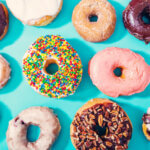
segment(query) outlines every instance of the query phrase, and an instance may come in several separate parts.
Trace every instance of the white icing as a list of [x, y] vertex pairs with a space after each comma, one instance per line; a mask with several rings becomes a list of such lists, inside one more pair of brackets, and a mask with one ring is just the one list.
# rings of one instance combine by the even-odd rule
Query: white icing
[[[150, 124], [146, 124], [147, 130], [150, 131]], [[150, 114], [150, 108], [148, 108], [147, 113], [148, 114]], [[149, 120], [146, 120], [146, 122], [149, 122]]]
[[27, 23], [29, 21], [36, 20], [34, 19], [39, 19], [47, 15], [52, 16], [56, 15], [60, 7], [62, 0], [6, 0], [7, 4], [9, 8], [16, 17], [25, 23]]
[[150, 114], [150, 108], [148, 108], [147, 113], [148, 114]]
[[146, 124], [147, 130], [150, 131], [150, 124]]

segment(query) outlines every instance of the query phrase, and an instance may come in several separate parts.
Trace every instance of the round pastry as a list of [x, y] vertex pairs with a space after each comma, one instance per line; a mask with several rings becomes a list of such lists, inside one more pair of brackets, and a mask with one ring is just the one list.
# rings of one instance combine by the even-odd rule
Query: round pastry
[[0, 4], [0, 40], [5, 36], [8, 30], [9, 20], [7, 8], [1, 3]]
[[62, 8], [63, 0], [43, 0], [45, 1], [37, 0], [6, 0], [7, 4], [9, 8], [16, 18], [17, 18], [25, 24], [31, 25], [34, 26], [44, 26], [52, 22], [59, 13], [60, 12]]
[[[23, 72], [30, 86], [34, 88], [37, 92], [45, 96], [56, 98], [65, 97], [74, 93], [78, 86], [82, 78], [82, 72], [83, 72], [80, 58], [77, 53], [65, 39], [60, 36], [50, 35], [47, 36], [38, 38], [30, 47], [28, 51], [25, 54], [23, 60]], [[59, 68], [57, 72], [53, 74], [49, 74], [46, 70], [47, 66], [48, 66], [53, 63], [57, 64]]]
[[75, 148], [79, 150], [92, 150], [104, 150], [108, 149], [115, 150], [124, 150], [128, 148], [128, 144], [131, 138], [132, 134], [132, 126], [131, 122], [129, 118], [123, 109], [118, 105], [110, 100], [97, 98], [92, 100], [88, 102], [80, 108], [77, 112], [71, 125], [71, 130], [70, 128], [72, 142]]
[[[86, 40], [92, 42], [99, 42], [107, 40], [113, 33], [115, 29], [116, 21], [116, 15], [115, 10], [111, 4], [106, 0], [82, 0], [75, 8], [73, 12], [72, 19], [74, 25], [78, 33]], [[95, 17], [96, 19], [92, 21], [92, 17], [93, 19]]]
[[147, 43], [149, 43], [150, 41], [150, 24], [145, 22], [143, 18], [143, 17], [147, 17], [145, 18], [150, 19], [150, 0], [132, 0], [124, 11], [123, 14], [123, 18], [124, 24], [125, 26], [132, 35], [141, 40], [143, 40]]
[[[107, 95], [113, 97], [117, 97], [121, 95], [130, 95], [144, 91], [144, 89], [148, 86], [150, 79], [150, 66], [145, 62], [144, 58], [128, 49], [126, 49], [111, 47], [99, 52], [93, 57], [89, 63], [89, 74], [92, 81], [95, 86], [101, 91]], [[115, 74], [115, 69], [119, 69], [121, 73], [120, 74], [120, 75]]]
[[144, 135], [145, 135], [148, 140], [150, 140], [150, 107], [145, 115], [144, 113], [142, 120], [143, 120], [143, 125], [142, 126]]
[[5, 60], [5, 58], [0, 55], [0, 89], [4, 87], [8, 81], [10, 77], [10, 73], [11, 71], [9, 63]]
[[[60, 125], [58, 118], [53, 114], [53, 111], [46, 107], [32, 107], [27, 109], [22, 112], [15, 118], [9, 122], [9, 126], [7, 132], [7, 142], [9, 150], [48, 150], [52, 145], [56, 139], [59, 133], [61, 128]], [[34, 142], [29, 142], [26, 137], [27, 130], [30, 125], [40, 126], [40, 136], [38, 140]]]

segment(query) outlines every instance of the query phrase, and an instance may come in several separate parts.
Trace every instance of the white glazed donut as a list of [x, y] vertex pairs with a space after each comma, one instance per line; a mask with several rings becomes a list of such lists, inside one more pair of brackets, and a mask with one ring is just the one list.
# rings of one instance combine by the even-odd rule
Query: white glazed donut
[[[60, 125], [58, 118], [54, 115], [53, 111], [46, 107], [32, 107], [27, 109], [22, 112], [15, 118], [9, 122], [9, 125], [7, 133], [7, 142], [9, 150], [48, 150], [52, 145], [57, 137], [59, 133], [61, 128]], [[31, 125], [35, 125], [40, 127], [40, 132], [41, 130], [40, 136], [38, 140], [32, 143], [33, 142], [28, 142], [27, 137], [26, 139], [27, 128]]]
[[16, 18], [17, 18], [25, 24], [37, 26], [43, 26], [48, 24], [57, 16], [60, 11], [62, 7], [63, 0], [6, 0], [7, 4], [9, 8]]
[[10, 78], [10, 74], [11, 70], [9, 64], [5, 59], [5, 58], [0, 55], [0, 89], [3, 88], [9, 79]]

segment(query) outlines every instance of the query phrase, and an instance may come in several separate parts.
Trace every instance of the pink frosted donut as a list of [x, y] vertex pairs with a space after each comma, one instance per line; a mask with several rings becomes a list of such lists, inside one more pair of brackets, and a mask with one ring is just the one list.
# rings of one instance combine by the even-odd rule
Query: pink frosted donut
[[[113, 48], [107, 48], [104, 50], [99, 52], [93, 57], [89, 63], [89, 74], [91, 78], [94, 85], [101, 91], [107, 95], [113, 97], [117, 97], [121, 95], [130, 95], [144, 91], [144, 90], [148, 85], [150, 81], [150, 66], [145, 62], [144, 58], [128, 49], [124, 49], [112, 47]], [[120, 68], [121, 70], [121, 74], [120, 76], [116, 76], [114, 72], [115, 68]]]

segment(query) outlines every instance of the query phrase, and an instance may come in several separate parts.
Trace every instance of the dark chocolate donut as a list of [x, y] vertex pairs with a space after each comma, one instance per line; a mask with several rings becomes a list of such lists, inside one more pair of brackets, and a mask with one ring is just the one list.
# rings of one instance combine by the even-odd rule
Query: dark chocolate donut
[[124, 24], [125, 26], [132, 35], [141, 40], [144, 40], [146, 44], [150, 42], [150, 24], [145, 22], [143, 19], [144, 15], [149, 21], [150, 19], [150, 0], [132, 0], [124, 11], [123, 14], [123, 18]]
[[0, 39], [2, 39], [6, 33], [7, 32], [8, 24], [8, 13], [6, 8], [1, 2], [0, 5]]

